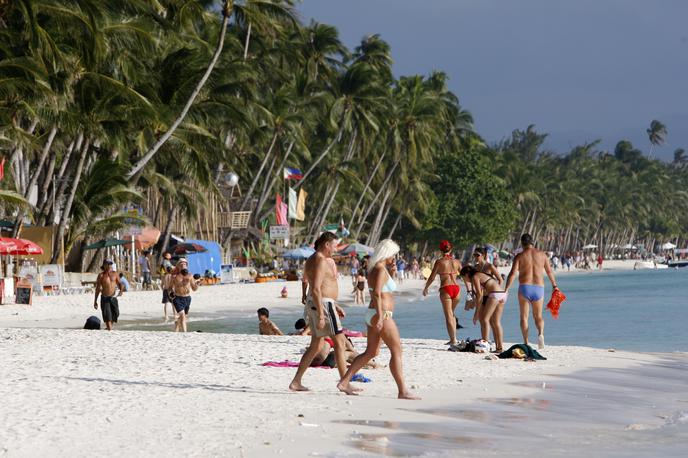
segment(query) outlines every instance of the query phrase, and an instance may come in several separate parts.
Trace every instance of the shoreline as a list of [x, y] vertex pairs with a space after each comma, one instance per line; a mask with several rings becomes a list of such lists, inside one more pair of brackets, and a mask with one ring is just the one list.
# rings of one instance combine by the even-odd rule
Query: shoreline
[[[237, 312], [254, 312], [260, 307], [266, 307], [271, 310], [301, 312], [304, 305], [300, 304], [301, 290], [301, 281], [285, 282], [281, 281], [265, 283], [238, 283], [222, 285], [204, 286], [192, 295], [191, 320], [197, 315]], [[89, 315], [101, 316], [100, 309], [93, 310], [93, 294], [75, 294], [55, 296], [34, 296], [32, 306], [12, 304], [0, 305], [0, 327], [76, 329], [82, 327]], [[125, 321], [162, 320], [161, 290], [127, 292], [120, 300], [120, 320]], [[351, 277], [347, 275], [339, 275], [341, 305], [348, 307], [366, 307], [353, 304]], [[420, 298], [425, 281], [409, 279], [399, 285], [400, 298], [414, 297]], [[607, 261], [612, 265], [601, 272], [632, 270], [635, 261]], [[558, 270], [555, 275], [571, 275], [594, 274], [601, 271], [589, 271], [573, 270], [569, 272]], [[290, 296], [286, 299], [280, 298], [280, 291], [285, 285]], [[438, 285], [437, 280], [430, 289], [430, 296], [437, 295]], [[509, 269], [501, 267], [500, 272], [508, 273]]]
[[[33, 329], [3, 329], [0, 350], [5, 357], [0, 375], [5, 381], [0, 391], [6, 402], [0, 420], [9, 427], [0, 432], [0, 442], [7, 456], [50, 454], [81, 456], [94, 454], [84, 443], [96, 431], [107, 431], [107, 444], [92, 442], [94, 447], [106, 446], [108, 456], [163, 454], [243, 456], [330, 454], [337, 452], [359, 456], [366, 449], [351, 448], [352, 437], [374, 433], [376, 425], [350, 423], [354, 420], [425, 423], [440, 430], [446, 422], [430, 412], [452, 405], [471, 403], [486, 396], [508, 397], [529, 396], [535, 390], [525, 382], [543, 381], [586, 369], [601, 368], [612, 371], [659, 363], [661, 354], [615, 352], [581, 347], [549, 347], [542, 352], [549, 360], [530, 363], [514, 360], [488, 361], [480, 354], [448, 352], [439, 340], [403, 339], [405, 376], [408, 386], [424, 398], [420, 402], [396, 400], [396, 388], [388, 368], [362, 371], [374, 382], [358, 385], [366, 389], [361, 396], [351, 397], [336, 392], [337, 370], [310, 368], [303, 380], [312, 393], [292, 393], [286, 388], [296, 369], [262, 367], [264, 361], [298, 360], [309, 338], [228, 334], [119, 331], [110, 333], [75, 330]], [[390, 353], [383, 347], [379, 360], [386, 363]], [[365, 345], [364, 339], [353, 339], [359, 352]]]

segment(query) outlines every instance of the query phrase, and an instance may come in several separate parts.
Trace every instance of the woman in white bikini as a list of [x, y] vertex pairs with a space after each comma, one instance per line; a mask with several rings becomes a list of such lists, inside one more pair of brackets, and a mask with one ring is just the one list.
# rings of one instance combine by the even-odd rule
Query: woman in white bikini
[[368, 277], [368, 283], [371, 287], [371, 302], [366, 314], [367, 334], [367, 347], [364, 353], [357, 356], [344, 376], [337, 385], [338, 389], [350, 395], [356, 394], [350, 384], [351, 378], [374, 357], [378, 354], [381, 341], [387, 345], [391, 353], [390, 370], [398, 387], [398, 399], [420, 399], [412, 394], [405, 386], [402, 368], [402, 352], [398, 328], [393, 318], [394, 302], [393, 293], [398, 287], [393, 279], [395, 267], [395, 256], [399, 251], [399, 246], [389, 238], [380, 242], [376, 247], [374, 253], [369, 262], [370, 270]]
[[503, 312], [504, 305], [508, 296], [507, 292], [503, 290], [500, 283], [492, 276], [482, 272], [477, 271], [475, 267], [471, 266], [464, 266], [460, 272], [462, 278], [468, 289], [472, 289], [475, 297], [476, 309], [473, 320], [474, 325], [480, 319], [481, 333], [482, 340], [488, 341], [491, 326], [496, 346], [496, 350], [500, 353], [503, 349], [503, 330], [501, 324], [501, 319]]

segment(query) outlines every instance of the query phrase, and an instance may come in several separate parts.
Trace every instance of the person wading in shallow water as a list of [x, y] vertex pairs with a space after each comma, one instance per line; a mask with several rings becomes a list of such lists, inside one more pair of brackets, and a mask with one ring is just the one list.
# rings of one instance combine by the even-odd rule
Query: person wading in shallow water
[[97, 276], [94, 303], [94, 309], [98, 310], [98, 297], [102, 292], [101, 299], [101, 309], [103, 320], [108, 331], [113, 330], [113, 323], [118, 322], [119, 311], [118, 302], [115, 296], [115, 290], [119, 287], [119, 293], [117, 297], [121, 297], [124, 291], [124, 285], [120, 282], [118, 274], [112, 271], [113, 262], [110, 260], [104, 260], [102, 267], [102, 272]]
[[518, 295], [520, 311], [520, 324], [524, 342], [528, 345], [528, 329], [529, 306], [532, 306], [534, 319], [538, 332], [538, 348], [542, 350], [545, 346], [544, 337], [544, 320], [542, 315], [544, 298], [544, 282], [543, 271], [547, 275], [554, 290], [558, 289], [556, 281], [546, 254], [542, 251], [535, 248], [531, 234], [522, 234], [521, 241], [523, 251], [516, 256], [506, 282], [505, 292], [511, 285], [518, 271], [519, 281]]
[[450, 339], [447, 345], [454, 345], [457, 343], [456, 334], [456, 330], [461, 328], [455, 315], [455, 311], [460, 299], [460, 287], [457, 282], [457, 277], [462, 267], [461, 262], [453, 258], [451, 252], [453, 247], [449, 241], [444, 240], [440, 244], [440, 250], [443, 254], [442, 258], [438, 259], [435, 263], [423, 291], [424, 296], [428, 296], [428, 290], [434, 281], [436, 276], [439, 275], [441, 284], [439, 291], [440, 298], [443, 309], [447, 331]]

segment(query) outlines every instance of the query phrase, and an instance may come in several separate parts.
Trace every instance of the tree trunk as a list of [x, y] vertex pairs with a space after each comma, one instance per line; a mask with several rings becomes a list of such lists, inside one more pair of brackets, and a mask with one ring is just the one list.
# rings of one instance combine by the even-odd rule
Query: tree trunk
[[355, 236], [356, 239], [358, 239], [364, 223], [370, 212], [374, 207], [376, 202], [380, 195], [385, 189], [387, 186], [400, 162], [400, 160], [397, 160], [388, 174], [380, 188], [372, 200], [367, 209], [360, 219], [358, 225]]
[[391, 189], [387, 189], [387, 190], [380, 205], [375, 219], [372, 226], [371, 225], [371, 230], [366, 241], [368, 245], [376, 245], [376, 240], [374, 240], [374, 236], [373, 232], [376, 230], [376, 226], [380, 224], [380, 220], [385, 209], [385, 205], [392, 191]]
[[[49, 133], [48, 138], [44, 146], [36, 168], [23, 194], [25, 198], [28, 198], [31, 192], [31, 188], [37, 183], [39, 175], [42, 171], [44, 164], [57, 132], [57, 126], [54, 124]], [[16, 238], [21, 230], [22, 225], [25, 214], [25, 210], [21, 207], [18, 211], [13, 230], [13, 237]]]
[[244, 62], [247, 59], [248, 53], [249, 44], [251, 36], [252, 28], [252, 23], [249, 21], [245, 43], [243, 57]]
[[392, 227], [388, 236], [389, 239], [392, 239], [395, 232], [401, 220], [403, 214], [399, 213]]
[[48, 200], [48, 191], [52, 182], [57, 158], [57, 154], [52, 154], [49, 163], [40, 187], [39, 195], [39, 199], [37, 203], [37, 208], [40, 209], [37, 213], [37, 220], [41, 225], [43, 216], [42, 211], [45, 205]]
[[340, 127], [337, 134], [330, 144], [326, 148], [316, 160], [316, 161], [312, 163], [308, 170], [304, 173], [303, 177], [298, 181], [294, 187], [294, 189], [298, 189], [302, 185], [304, 181], [313, 171], [317, 166], [330, 152], [334, 145], [338, 143], [343, 133], [344, 126], [344, 122], [342, 120], [340, 123]]
[[53, 246], [55, 247], [51, 260], [51, 264], [55, 264], [59, 258], [62, 250], [62, 242], [68, 218], [80, 180], [86, 158], [89, 152], [90, 141], [86, 140], [77, 166], [69, 195], [61, 214], [58, 229]]
[[161, 249], [157, 257], [157, 264], [161, 265], [164, 253], [168, 248], [169, 241], [170, 241], [173, 224], [176, 214], [176, 208], [174, 205], [170, 205], [167, 214], [167, 220], [162, 234], [162, 238], [163, 242], [161, 246]]
[[202, 77], [192, 92], [179, 116], [178, 116], [170, 127], [160, 138], [144, 155], [127, 174], [127, 179], [131, 182], [136, 182], [140, 173], [147, 164], [172, 135], [183, 121], [195, 100], [204, 86], [218, 61], [222, 51], [229, 20], [232, 11], [233, 1], [225, 0], [224, 5], [222, 10], [223, 18], [217, 45], [211, 61]]
[[[281, 172], [284, 168], [286, 166], [286, 162], [291, 153], [292, 150], [295, 143], [293, 140], [289, 145], [286, 152], [284, 157], [280, 165], [277, 169], [277, 174], [273, 177], [267, 190], [264, 190], [260, 197], [259, 201], [256, 207], [256, 212], [262, 209], [269, 196], [274, 188], [275, 184], [279, 179]], [[258, 221], [262, 220], [267, 214], [267, 212], [262, 214]]]
[[52, 207], [48, 217], [45, 224], [50, 225], [54, 224], [57, 210], [60, 206], [65, 194], [68, 180], [66, 180], [64, 176], [70, 161], [73, 151], [80, 151], [82, 147], [84, 138], [83, 133], [79, 133], [76, 143], [73, 149], [68, 149], [67, 154], [63, 160], [57, 177], [53, 179], [54, 185], [58, 187], [55, 193], [55, 203]]
[[322, 216], [319, 222], [315, 226], [312, 233], [313, 237], [311, 238], [314, 243], [317, 238], [319, 228], [325, 223], [331, 207], [336, 197], [340, 184], [341, 183], [337, 182], [332, 191], [328, 202], [323, 211]]
[[349, 223], [346, 227], [352, 227], [355, 217], [358, 212], [359, 208], [366, 193], [369, 188], [371, 183], [375, 176], [386, 154], [386, 150], [380, 157], [376, 165], [370, 175], [363, 190], [360, 195], [358, 200], [353, 210]]
[[242, 203], [241, 210], [244, 210], [249, 202], [252, 194], [259, 180], [276, 143], [278, 137], [278, 133], [276, 130], [272, 138], [270, 146], [264, 157], [258, 170], [255, 175]]

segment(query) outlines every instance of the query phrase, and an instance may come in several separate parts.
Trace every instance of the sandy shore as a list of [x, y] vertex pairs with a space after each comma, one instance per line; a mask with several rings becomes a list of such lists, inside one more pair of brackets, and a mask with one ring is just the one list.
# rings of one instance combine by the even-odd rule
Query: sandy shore
[[[342, 456], [359, 456], [363, 452], [352, 447], [351, 436], [374, 430], [370, 427], [333, 422], [351, 419], [440, 423], [450, 421], [424, 412], [474, 400], [480, 396], [510, 396], [530, 390], [510, 384], [519, 381], [544, 381], [553, 375], [594, 367], [621, 368], [652, 361], [655, 356], [572, 347], [550, 347], [544, 353], [550, 360], [535, 363], [484, 360], [482, 354], [448, 353], [440, 340], [404, 340], [404, 362], [407, 381], [424, 400], [417, 402], [395, 400], [395, 385], [387, 369], [364, 371], [374, 382], [365, 385], [365, 395], [351, 398], [335, 391], [336, 370], [311, 368], [303, 381], [314, 390], [310, 393], [291, 393], [286, 389], [295, 369], [261, 367], [268, 360], [298, 360], [308, 338], [196, 333], [180, 334], [161, 332], [112, 332], [42, 329], [0, 329], [1, 378], [0, 456], [251, 456], [335, 454]], [[386, 361], [389, 353], [383, 348], [380, 360]], [[359, 350], [365, 346], [362, 339], [355, 340]]]

